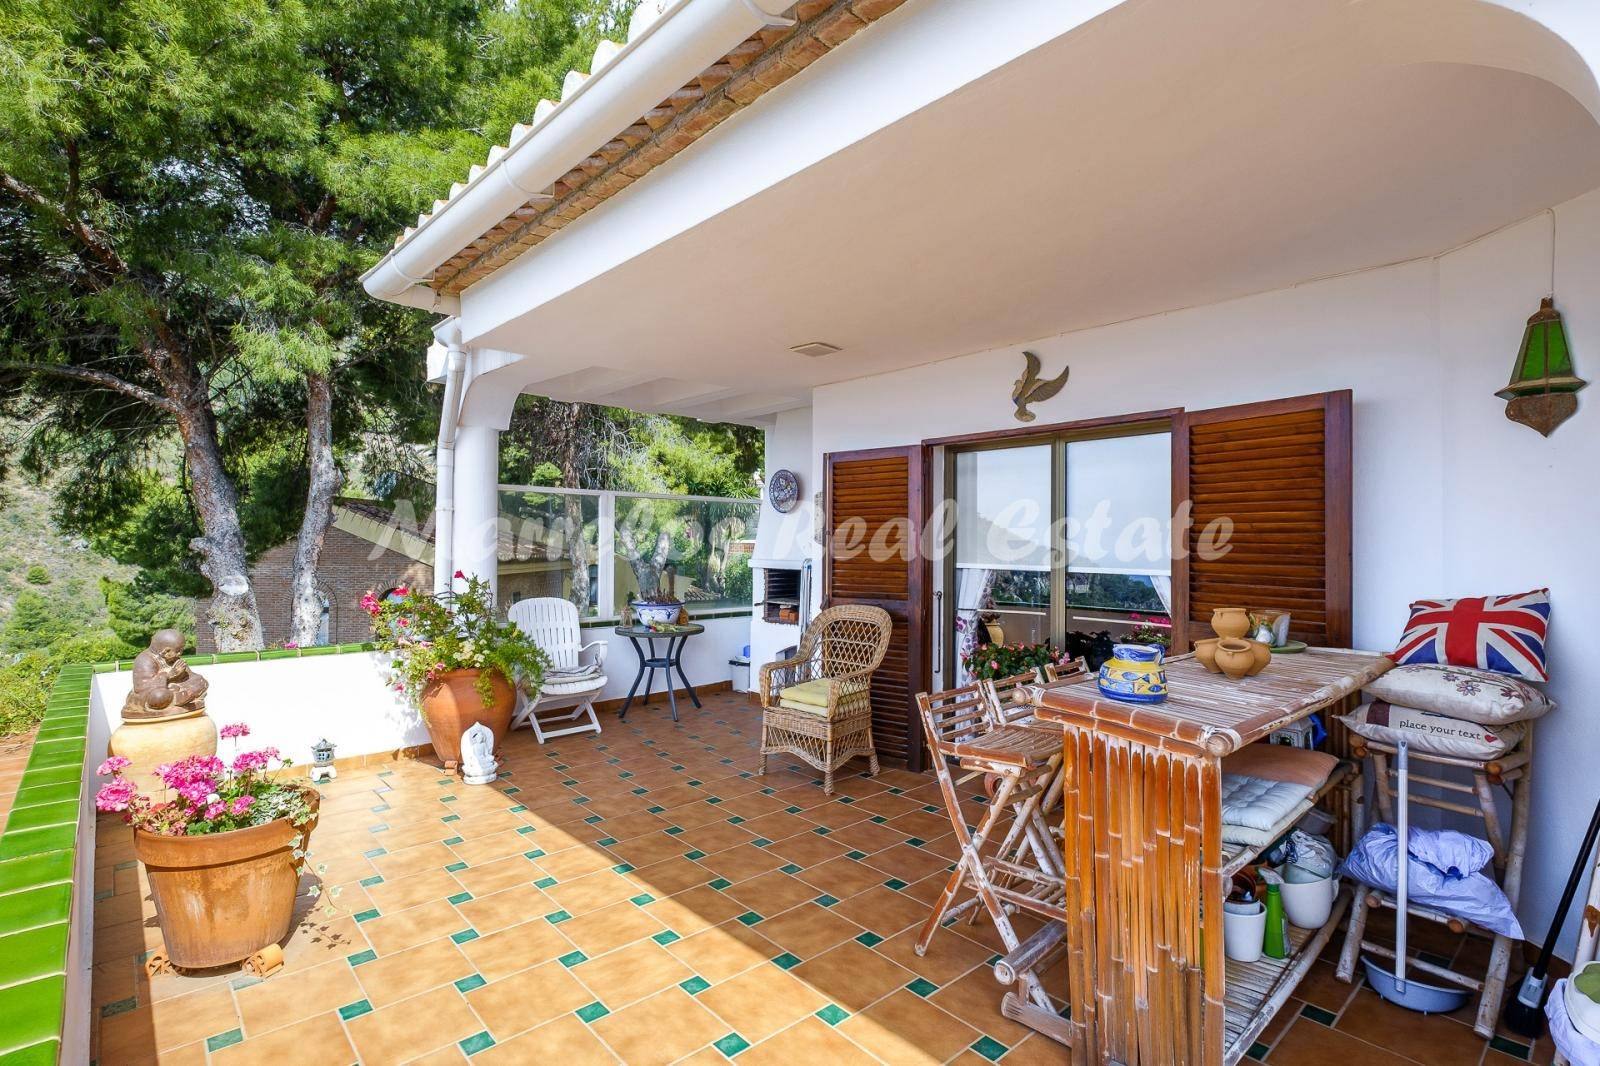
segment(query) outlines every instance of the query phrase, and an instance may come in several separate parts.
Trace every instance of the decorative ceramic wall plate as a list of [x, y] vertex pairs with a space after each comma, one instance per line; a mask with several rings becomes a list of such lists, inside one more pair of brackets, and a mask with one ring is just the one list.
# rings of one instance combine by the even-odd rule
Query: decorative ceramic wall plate
[[786, 469], [779, 469], [772, 474], [768, 486], [768, 498], [774, 509], [781, 513], [789, 513], [797, 505], [800, 489], [797, 476], [791, 471]]

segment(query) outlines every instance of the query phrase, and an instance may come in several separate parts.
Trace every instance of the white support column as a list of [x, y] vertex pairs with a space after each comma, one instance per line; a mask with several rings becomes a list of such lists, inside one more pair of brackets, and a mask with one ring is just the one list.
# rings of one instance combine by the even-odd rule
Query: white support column
[[489, 426], [462, 424], [457, 429], [455, 452], [454, 570], [486, 579], [493, 590], [497, 590], [498, 562], [497, 556], [499, 507], [498, 494], [499, 475], [498, 458], [500, 429]]

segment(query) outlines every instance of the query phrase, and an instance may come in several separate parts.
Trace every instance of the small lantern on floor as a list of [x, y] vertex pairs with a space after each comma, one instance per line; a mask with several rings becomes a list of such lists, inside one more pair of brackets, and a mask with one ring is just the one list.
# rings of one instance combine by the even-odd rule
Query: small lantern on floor
[[312, 748], [313, 758], [313, 764], [310, 771], [310, 775], [312, 782], [332, 780], [336, 777], [336, 769], [334, 765], [334, 745], [324, 738], [318, 741]]
[[1553, 297], [1545, 297], [1538, 310], [1528, 320], [1510, 382], [1495, 395], [1507, 401], [1506, 415], [1509, 419], [1535, 429], [1547, 437], [1577, 410], [1576, 392], [1588, 383], [1575, 375], [1561, 314], [1553, 307]]

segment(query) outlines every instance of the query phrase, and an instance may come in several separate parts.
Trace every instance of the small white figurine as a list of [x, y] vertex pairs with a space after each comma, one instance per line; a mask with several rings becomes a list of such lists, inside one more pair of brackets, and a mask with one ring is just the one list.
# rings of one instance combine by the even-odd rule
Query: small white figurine
[[498, 764], [493, 754], [493, 733], [483, 723], [476, 723], [462, 734], [460, 766], [463, 780], [470, 784], [489, 784], [497, 779]]

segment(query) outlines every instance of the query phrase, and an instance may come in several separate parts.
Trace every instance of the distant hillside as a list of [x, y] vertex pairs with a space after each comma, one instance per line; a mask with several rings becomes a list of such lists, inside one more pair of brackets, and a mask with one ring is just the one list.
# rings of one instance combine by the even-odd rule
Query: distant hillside
[[136, 568], [119, 564], [94, 552], [82, 538], [65, 534], [51, 521], [51, 489], [14, 474], [0, 486], [0, 497], [5, 503], [0, 509], [0, 626], [9, 616], [19, 593], [30, 589], [52, 599], [60, 598], [80, 602], [92, 616], [100, 616], [106, 610], [98, 579], [106, 576], [120, 582], [131, 581], [137, 572]]

